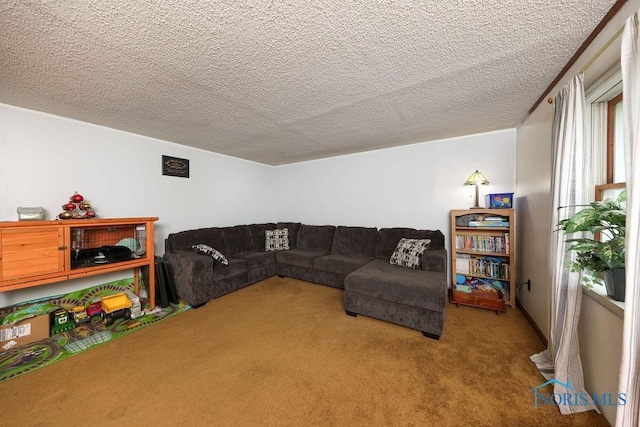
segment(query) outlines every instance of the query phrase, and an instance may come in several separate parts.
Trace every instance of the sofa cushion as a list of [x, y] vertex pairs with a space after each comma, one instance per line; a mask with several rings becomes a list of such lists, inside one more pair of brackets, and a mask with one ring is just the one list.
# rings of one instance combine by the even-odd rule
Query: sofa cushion
[[280, 251], [276, 252], [276, 261], [279, 263], [289, 264], [301, 267], [313, 268], [313, 260], [318, 257], [325, 255], [326, 253], [321, 252], [317, 251], [312, 251], [301, 249], [294, 249], [287, 251]]
[[375, 249], [378, 238], [378, 232], [376, 228], [338, 226], [336, 228], [332, 244], [331, 253], [343, 255], [373, 257], [375, 254]]
[[424, 239], [428, 239], [431, 241], [428, 250], [436, 250], [445, 249], [444, 241], [445, 239], [443, 233], [439, 230], [418, 230], [420, 236], [417, 238]]
[[299, 230], [302, 224], [298, 222], [277, 222], [276, 227], [280, 229], [287, 228], [289, 235], [289, 249], [296, 249], [297, 245], [297, 237]]
[[396, 248], [390, 258], [390, 263], [397, 265], [414, 269], [421, 267], [421, 261], [425, 251], [429, 247], [430, 241], [429, 239], [412, 239], [402, 238], [399, 242]]
[[209, 256], [215, 261], [220, 264], [225, 265], [229, 264], [228, 260], [225, 255], [213, 248], [207, 245], [203, 244], [192, 245], [192, 249], [198, 253]]
[[276, 263], [276, 257], [275, 252], [263, 252], [254, 252], [243, 254], [237, 255], [236, 258], [247, 260], [249, 263], [249, 268], [251, 269], [256, 268], [267, 265]]
[[330, 254], [313, 259], [313, 269], [320, 270], [345, 275], [346, 275], [354, 271], [373, 260], [373, 257], [351, 256], [336, 254]]
[[192, 246], [198, 244], [204, 244], [214, 248], [223, 253], [228, 253], [225, 242], [224, 236], [221, 228], [210, 227], [212, 228], [203, 228], [194, 230], [190, 230], [169, 234], [167, 238], [168, 246], [169, 251], [173, 253], [192, 251]]
[[288, 250], [290, 249], [289, 242], [289, 237], [288, 228], [283, 228], [281, 229], [265, 230], [265, 251], [273, 251]]
[[265, 247], [265, 230], [276, 229], [276, 223], [264, 223], [262, 224], [254, 224], [248, 225], [252, 237], [253, 245], [253, 251], [257, 252], [264, 251]]
[[250, 229], [245, 225], [239, 225], [237, 226], [221, 228], [225, 240], [227, 255], [232, 256], [239, 254], [251, 252], [253, 251], [253, 241]]
[[229, 278], [235, 276], [245, 273], [249, 270], [249, 262], [243, 259], [229, 258], [229, 265], [216, 265], [213, 269], [213, 280], [216, 281]]
[[297, 248], [302, 249], [319, 252], [323, 254], [330, 254], [335, 230], [335, 226], [329, 225], [319, 226], [302, 224], [298, 232], [297, 241]]
[[444, 235], [438, 230], [418, 230], [411, 228], [384, 228], [379, 230], [379, 238], [376, 245], [375, 258], [383, 259], [388, 261], [398, 244], [401, 238], [420, 239], [427, 239], [431, 240], [429, 250], [444, 249]]
[[439, 272], [416, 270], [406, 268], [390, 264], [387, 260], [375, 259], [352, 273], [346, 276], [344, 281], [345, 290], [372, 298], [426, 309], [439, 312], [443, 312], [446, 305], [447, 293], [446, 275]]

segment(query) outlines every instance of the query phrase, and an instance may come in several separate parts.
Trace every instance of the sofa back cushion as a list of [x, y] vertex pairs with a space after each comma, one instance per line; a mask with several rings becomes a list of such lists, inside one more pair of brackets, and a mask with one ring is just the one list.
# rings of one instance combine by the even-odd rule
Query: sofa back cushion
[[248, 226], [244, 225], [237, 225], [239, 226], [227, 227], [222, 229], [224, 237], [227, 253], [225, 254], [227, 257], [254, 251], [253, 250], [253, 240], [251, 232]]
[[176, 253], [188, 251], [192, 251], [192, 245], [205, 244], [217, 250], [227, 256], [227, 249], [222, 228], [211, 228], [203, 228], [194, 230], [190, 230], [169, 234], [167, 238], [167, 248], [169, 252]]
[[445, 243], [445, 238], [443, 234], [440, 230], [418, 230], [419, 235], [418, 239], [427, 239], [431, 240], [428, 250], [439, 250], [445, 248], [444, 241]]
[[375, 257], [381, 259], [389, 260], [399, 242], [402, 238], [415, 239], [431, 239], [428, 250], [444, 249], [444, 235], [438, 230], [418, 230], [411, 228], [384, 228], [379, 230], [379, 238], [376, 246]]
[[297, 246], [297, 237], [299, 230], [301, 226], [301, 223], [291, 222], [278, 222], [275, 228], [281, 229], [286, 228], [288, 229], [289, 239], [289, 248], [294, 250]]
[[277, 228], [275, 223], [266, 223], [262, 224], [255, 224], [247, 225], [250, 231], [252, 236], [253, 252], [258, 252], [265, 251], [265, 230], [271, 230]]
[[375, 254], [376, 245], [378, 238], [378, 230], [374, 228], [337, 226], [335, 232], [330, 253], [351, 256], [360, 256], [373, 257]]
[[302, 224], [297, 234], [297, 248], [300, 249], [316, 251], [328, 254], [331, 250], [335, 229], [337, 227], [331, 225], [319, 226]]

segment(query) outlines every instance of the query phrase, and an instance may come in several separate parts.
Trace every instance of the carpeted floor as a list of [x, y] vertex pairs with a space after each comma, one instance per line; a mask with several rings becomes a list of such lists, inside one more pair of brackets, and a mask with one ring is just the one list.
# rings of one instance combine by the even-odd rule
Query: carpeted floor
[[493, 311], [448, 305], [444, 333], [440, 341], [429, 340], [416, 331], [362, 316], [350, 317], [343, 312], [341, 290], [294, 280], [275, 277], [209, 302], [206, 306], [183, 313], [50, 366], [0, 384], [1, 424], [5, 426], [50, 425], [54, 424], [159, 426], [192, 425], [309, 425], [560, 426], [607, 426], [605, 418], [592, 412], [562, 417], [551, 405], [534, 408], [532, 389], [545, 381], [528, 357], [544, 348], [518, 309], [497, 316]]

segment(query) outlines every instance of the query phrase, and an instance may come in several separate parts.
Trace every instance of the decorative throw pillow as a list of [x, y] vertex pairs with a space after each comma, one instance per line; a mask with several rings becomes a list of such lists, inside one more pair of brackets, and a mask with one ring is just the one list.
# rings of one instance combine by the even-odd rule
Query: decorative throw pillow
[[390, 259], [390, 263], [393, 264], [410, 268], [415, 269], [419, 268], [424, 251], [428, 248], [431, 241], [430, 239], [412, 239], [402, 238], [399, 242]]
[[227, 258], [221, 253], [217, 250], [207, 245], [203, 244], [192, 245], [192, 247], [195, 251], [205, 255], [209, 256], [216, 261], [224, 265], [228, 265], [229, 263]]
[[288, 228], [281, 228], [283, 229], [265, 230], [265, 251], [272, 251], [289, 250], [289, 237]]

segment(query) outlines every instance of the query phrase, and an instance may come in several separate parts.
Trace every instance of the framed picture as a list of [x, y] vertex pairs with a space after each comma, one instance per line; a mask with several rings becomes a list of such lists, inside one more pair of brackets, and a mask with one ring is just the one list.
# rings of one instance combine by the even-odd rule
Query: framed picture
[[170, 156], [162, 155], [162, 173], [163, 175], [180, 177], [189, 178], [189, 160]]

